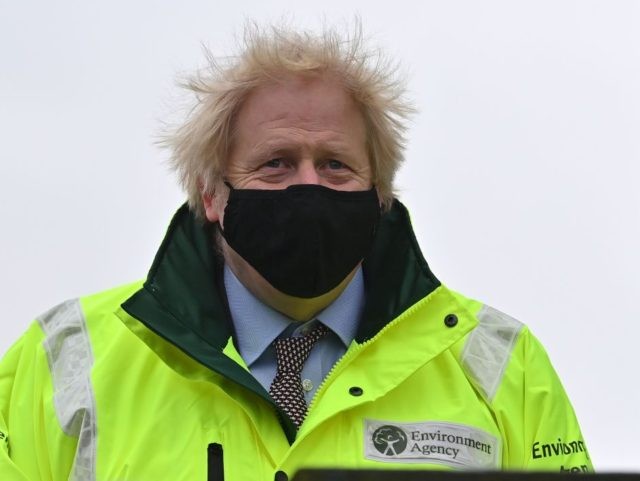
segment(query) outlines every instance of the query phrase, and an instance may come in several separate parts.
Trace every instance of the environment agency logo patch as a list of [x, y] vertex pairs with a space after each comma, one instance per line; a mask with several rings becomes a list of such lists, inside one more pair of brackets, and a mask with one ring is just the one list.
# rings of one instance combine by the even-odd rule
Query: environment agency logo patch
[[364, 458], [378, 461], [404, 463], [430, 463], [446, 465], [456, 468], [477, 468], [494, 469], [499, 467], [501, 443], [499, 439], [483, 430], [472, 426], [443, 422], [395, 423], [385, 421], [365, 420], [364, 439]]
[[386, 425], [374, 430], [372, 437], [372, 441], [375, 448], [383, 455], [397, 455], [402, 453], [406, 449], [407, 443], [407, 437], [403, 430], [393, 425]]

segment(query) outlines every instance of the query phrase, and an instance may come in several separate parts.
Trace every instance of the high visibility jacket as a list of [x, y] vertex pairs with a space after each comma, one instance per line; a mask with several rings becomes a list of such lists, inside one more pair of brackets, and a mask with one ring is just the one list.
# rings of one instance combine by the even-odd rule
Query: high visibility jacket
[[261, 385], [252, 377], [235, 346], [221, 279], [221, 263], [211, 248], [211, 226], [202, 226], [184, 206], [176, 214], [145, 282], [132, 284], [60, 304], [38, 318], [0, 363], [0, 477], [1, 481], [69, 480], [132, 481], [257, 480], [284, 479], [303, 467], [406, 469], [520, 469], [585, 471], [593, 469], [571, 405], [541, 345], [520, 322], [492, 308], [447, 289], [431, 273], [418, 248], [405, 209], [397, 202], [381, 221], [373, 251], [364, 263], [366, 305], [356, 338], [319, 387], [299, 432], [282, 414]]

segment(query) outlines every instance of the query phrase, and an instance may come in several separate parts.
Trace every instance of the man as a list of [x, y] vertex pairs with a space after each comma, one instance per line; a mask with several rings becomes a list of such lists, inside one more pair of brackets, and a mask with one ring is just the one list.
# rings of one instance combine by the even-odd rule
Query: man
[[39, 317], [5, 357], [0, 368], [0, 474], [2, 480], [245, 480], [286, 479], [303, 467], [406, 469], [531, 469], [591, 471], [591, 464], [570, 403], [540, 344], [521, 323], [492, 308], [447, 289], [430, 271], [416, 243], [405, 208], [393, 196], [393, 177], [402, 158], [404, 119], [411, 110], [403, 101], [401, 86], [357, 37], [348, 41], [331, 32], [318, 37], [275, 28], [269, 35], [252, 30], [240, 55], [229, 66], [217, 66], [191, 83], [199, 101], [187, 120], [172, 136], [173, 161], [190, 199], [174, 216], [146, 280], [61, 304]]

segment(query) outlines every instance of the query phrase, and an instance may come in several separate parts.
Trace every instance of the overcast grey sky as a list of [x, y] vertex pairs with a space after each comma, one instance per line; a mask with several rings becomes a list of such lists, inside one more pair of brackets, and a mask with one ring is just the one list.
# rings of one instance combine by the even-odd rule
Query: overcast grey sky
[[2, 151], [0, 188], [0, 288], [3, 311], [0, 352], [4, 352], [34, 317], [59, 301], [144, 277], [171, 216], [184, 198], [154, 141], [164, 119], [172, 118], [180, 95], [174, 79], [204, 64], [201, 43], [217, 54], [229, 53], [246, 17], [266, 22], [287, 15], [295, 24], [316, 27], [322, 23], [349, 22], [359, 13], [366, 34], [406, 68], [410, 93], [420, 111], [411, 126], [406, 163], [397, 179], [401, 199], [409, 206], [420, 244], [436, 275], [450, 287], [497, 307], [528, 324], [547, 348], [576, 409], [595, 464], [599, 470], [640, 470], [640, 391], [637, 361], [640, 246], [640, 2], [631, 0], [421, 1], [326, 0], [315, 6], [281, 0], [220, 2], [140, 0], [133, 2], [0, 0], [0, 130]]

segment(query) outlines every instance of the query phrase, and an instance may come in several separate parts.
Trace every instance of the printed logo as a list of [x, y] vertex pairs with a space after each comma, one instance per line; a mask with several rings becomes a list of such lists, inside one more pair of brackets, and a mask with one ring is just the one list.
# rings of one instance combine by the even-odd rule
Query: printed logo
[[[548, 443], [544, 443], [537, 441], [533, 442], [531, 453], [534, 460], [543, 458], [554, 457], [562, 457], [565, 462], [570, 460], [574, 463], [577, 459], [581, 461], [590, 460], [586, 447], [582, 439], [578, 439], [565, 441], [558, 436], [557, 441], [553, 441]], [[569, 466], [565, 467], [564, 464], [560, 466], [560, 472], [570, 472], [574, 473], [589, 472], [589, 468], [587, 464], [581, 464], [573, 466]]]
[[460, 468], [477, 468], [492, 469], [499, 468], [500, 452], [501, 445], [498, 438], [480, 429], [466, 425], [442, 422], [397, 423], [383, 421], [365, 420], [364, 441], [364, 456], [368, 459], [387, 462], [440, 464]]
[[400, 454], [406, 449], [407, 443], [407, 437], [403, 430], [393, 425], [386, 425], [377, 429], [373, 432], [372, 439], [373, 444], [380, 453], [387, 456], [392, 456]]
[[534, 459], [574, 454], [579, 453], [584, 453], [587, 459], [589, 459], [584, 443], [581, 439], [565, 442], [561, 438], [557, 438], [557, 442], [545, 443], [541, 443], [538, 441], [534, 442], [532, 446], [532, 456]]

